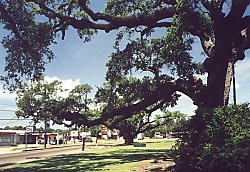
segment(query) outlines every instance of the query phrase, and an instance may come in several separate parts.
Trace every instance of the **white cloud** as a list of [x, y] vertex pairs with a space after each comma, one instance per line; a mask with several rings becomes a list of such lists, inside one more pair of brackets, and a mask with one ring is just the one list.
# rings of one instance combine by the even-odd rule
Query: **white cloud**
[[246, 84], [248, 84], [250, 80], [250, 75], [249, 71], [250, 67], [250, 58], [248, 58], [242, 61], [238, 61], [236, 64], [235, 71], [236, 75], [236, 79], [237, 83]]
[[48, 76], [45, 76], [44, 80], [50, 83], [56, 80], [60, 81], [61, 83], [62, 81], [62, 89], [65, 90], [67, 90], [61, 93], [60, 92], [60, 96], [65, 97], [67, 97], [69, 93], [69, 91], [75, 88], [75, 86], [80, 85], [80, 80], [78, 79], [74, 80], [70, 79], [63, 80], [59, 78], [56, 76], [52, 77]]
[[195, 115], [195, 112], [194, 112], [197, 108], [197, 106], [193, 104], [193, 101], [187, 96], [182, 93], [178, 92], [180, 95], [181, 93], [181, 96], [177, 102], [177, 105], [175, 106], [171, 109], [168, 110], [173, 111], [179, 111], [188, 115], [189, 116]]
[[3, 86], [4, 85], [0, 84], [0, 101], [11, 101], [15, 100], [16, 96], [16, 94], [15, 93], [11, 93], [7, 90], [5, 90], [4, 91]]
[[[69, 79], [63, 80], [55, 76], [53, 77], [46, 76], [44, 79], [48, 82], [50, 83], [54, 81], [55, 80], [61, 81], [62, 83], [62, 87], [63, 89], [67, 89], [68, 90], [60, 94], [60, 96], [64, 97], [68, 96], [69, 91], [73, 89], [75, 86], [80, 84], [80, 80], [79, 79], [75, 80]], [[3, 109], [10, 109], [10, 107], [7, 105], [11, 105], [11, 108], [11, 109], [16, 108], [12, 106], [16, 103], [15, 101], [17, 94], [15, 93], [11, 93], [7, 90], [4, 90], [2, 84], [0, 84], [0, 105], [3, 104], [5, 105], [5, 108]]]
[[208, 75], [206, 72], [204, 75], [201, 75], [199, 74], [200, 75], [196, 74], [194, 76], [202, 80], [203, 84], [207, 84], [207, 79]]
[[[250, 58], [247, 58], [242, 61], [238, 61], [236, 64], [235, 68], [235, 72], [236, 76], [235, 75], [236, 81], [236, 95], [237, 103], [240, 103], [249, 102], [250, 92], [249, 93], [250, 83], [250, 71], [249, 73], [250, 65]], [[229, 97], [230, 103], [232, 103], [233, 99], [233, 95], [232, 88], [231, 86], [230, 99]]]
[[[15, 97], [16, 99], [16, 95], [15, 93], [11, 93], [8, 91], [3, 89], [3, 85], [0, 84], [0, 103], [1, 117], [4, 118], [16, 118], [14, 111], [16, 110], [16, 102]], [[75, 86], [80, 84], [80, 80], [78, 79], [75, 80], [69, 79], [64, 80], [59, 78], [59, 77], [54, 76], [54, 77], [47, 76], [43, 79], [48, 82], [50, 83], [54, 81], [55, 80], [61, 81], [62, 83], [62, 88], [68, 90], [59, 95], [64, 97], [68, 96], [69, 91], [73, 89]], [[10, 126], [21, 125], [25, 126], [30, 121], [26, 122], [28, 121], [17, 120], [19, 121], [14, 121], [8, 122], [4, 121], [0, 121], [0, 127]], [[56, 126], [52, 128], [58, 128], [58, 126]], [[41, 127], [44, 124], [40, 124]]]

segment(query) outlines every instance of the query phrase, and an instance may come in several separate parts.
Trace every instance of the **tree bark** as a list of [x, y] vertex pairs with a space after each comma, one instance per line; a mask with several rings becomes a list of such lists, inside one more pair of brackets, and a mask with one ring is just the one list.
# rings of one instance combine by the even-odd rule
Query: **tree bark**
[[124, 133], [125, 144], [127, 145], [131, 145], [135, 142], [134, 141], [133, 133], [129, 131], [128, 131]]
[[228, 66], [226, 76], [225, 83], [224, 98], [224, 106], [227, 106], [229, 101], [229, 96], [231, 84], [233, 75], [233, 68], [234, 62], [231, 60], [228, 64]]
[[206, 102], [205, 104], [206, 108], [212, 108], [221, 106], [225, 106], [228, 101], [225, 99], [227, 99], [227, 95], [224, 94], [228, 94], [230, 90], [230, 81], [231, 79], [229, 77], [227, 81], [226, 79], [227, 71], [229, 62], [225, 62], [224, 64], [221, 63], [219, 67], [219, 65], [215, 65], [214, 69], [209, 72], [207, 86], [207, 97]]
[[120, 130], [120, 131], [123, 136], [125, 141], [125, 145], [132, 145], [134, 142], [134, 135], [133, 128], [129, 126], [124, 126], [124, 125], [122, 126], [117, 127], [119, 126], [116, 127]]
[[205, 105], [208, 106], [205, 108], [213, 108], [226, 105], [228, 101], [227, 98], [227, 94], [229, 94], [230, 88], [231, 76], [230, 71], [232, 67], [231, 63], [232, 55], [232, 41], [231, 32], [227, 27], [227, 21], [222, 21], [224, 22], [220, 23], [215, 22], [215, 32], [216, 40], [213, 52], [213, 54], [205, 63], [205, 67], [206, 67], [208, 71], [207, 88], [207, 93], [206, 91], [207, 96]]

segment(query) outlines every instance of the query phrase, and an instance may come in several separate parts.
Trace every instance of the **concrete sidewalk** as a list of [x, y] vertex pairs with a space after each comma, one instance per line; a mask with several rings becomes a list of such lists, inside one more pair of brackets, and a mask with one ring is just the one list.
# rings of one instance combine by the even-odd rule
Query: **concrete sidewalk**
[[[26, 148], [26, 144], [18, 144], [20, 145], [12, 146], [0, 146], [0, 156], [4, 154], [9, 154], [21, 152], [26, 151], [39, 150], [44, 149], [44, 144], [27, 144], [27, 146]], [[88, 145], [96, 146], [98, 147], [97, 148], [115, 145], [123, 144], [124, 142], [124, 140], [99, 140], [97, 146], [96, 143], [94, 142], [85, 142], [86, 147]], [[67, 144], [63, 144], [55, 145], [48, 144], [46, 145], [46, 149], [58, 148], [63, 147], [71, 146], [82, 145], [82, 142], [75, 142], [68, 141]]]
[[[26, 148], [26, 144], [18, 144], [20, 145], [12, 146], [0, 146], [0, 156], [4, 154], [9, 154], [16, 153], [20, 152], [25, 151], [35, 150], [44, 149], [44, 144], [27, 144], [27, 146]], [[46, 149], [56, 148], [68, 146], [80, 145], [83, 143], [79, 142], [73, 143], [69, 142], [68, 144], [64, 144], [54, 145], [48, 144], [46, 145]]]

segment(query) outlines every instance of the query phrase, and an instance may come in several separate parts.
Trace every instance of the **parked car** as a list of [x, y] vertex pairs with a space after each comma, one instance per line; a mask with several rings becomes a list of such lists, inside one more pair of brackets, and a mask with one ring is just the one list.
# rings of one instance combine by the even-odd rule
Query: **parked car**
[[86, 138], [85, 141], [86, 142], [92, 142], [94, 141], [90, 138]]
[[[93, 140], [92, 139], [88, 137], [89, 138], [85, 138], [85, 142], [93, 142]], [[79, 139], [78, 142], [82, 142], [82, 139]]]
[[44, 144], [44, 139], [38, 139], [38, 144]]
[[54, 144], [53, 145], [57, 144], [57, 140], [50, 140], [50, 144]]

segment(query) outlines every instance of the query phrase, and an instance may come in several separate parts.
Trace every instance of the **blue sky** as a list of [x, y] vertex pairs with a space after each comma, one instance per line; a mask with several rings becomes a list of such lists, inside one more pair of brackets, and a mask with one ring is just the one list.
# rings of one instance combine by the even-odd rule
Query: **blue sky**
[[[58, 44], [51, 46], [57, 58], [53, 60], [50, 64], [46, 65], [45, 75], [48, 80], [59, 79], [64, 82], [65, 87], [72, 88], [78, 84], [89, 83], [92, 87], [101, 86], [104, 81], [106, 69], [105, 65], [113, 49], [112, 49], [115, 39], [115, 33], [114, 31], [108, 34], [101, 32], [96, 35], [91, 42], [85, 43], [78, 37], [76, 31], [70, 30], [66, 35], [65, 40], [58, 39]], [[237, 98], [237, 102], [240, 103], [249, 102], [250, 96], [249, 87], [250, 89], [250, 53], [246, 53], [247, 55], [246, 60], [237, 62], [236, 67]], [[12, 95], [0, 88], [0, 118], [14, 118], [15, 102], [15, 95]], [[178, 110], [188, 114], [193, 114], [196, 108], [188, 97], [182, 96], [179, 101], [177, 106], [168, 110], [173, 111]], [[27, 125], [29, 121], [6, 121], [0, 120], [0, 128], [8, 125], [12, 126], [17, 125]], [[5, 51], [0, 44], [0, 74], [3, 74]], [[201, 55], [201, 48], [199, 44], [195, 44], [192, 54], [204, 58]], [[7, 33], [0, 27], [0, 39]], [[94, 4], [95, 7], [98, 11], [102, 6]], [[230, 102], [232, 102], [232, 93], [230, 93]], [[3, 111], [5, 110], [14, 110], [12, 111]], [[0, 83], [0, 85], [4, 83]]]

